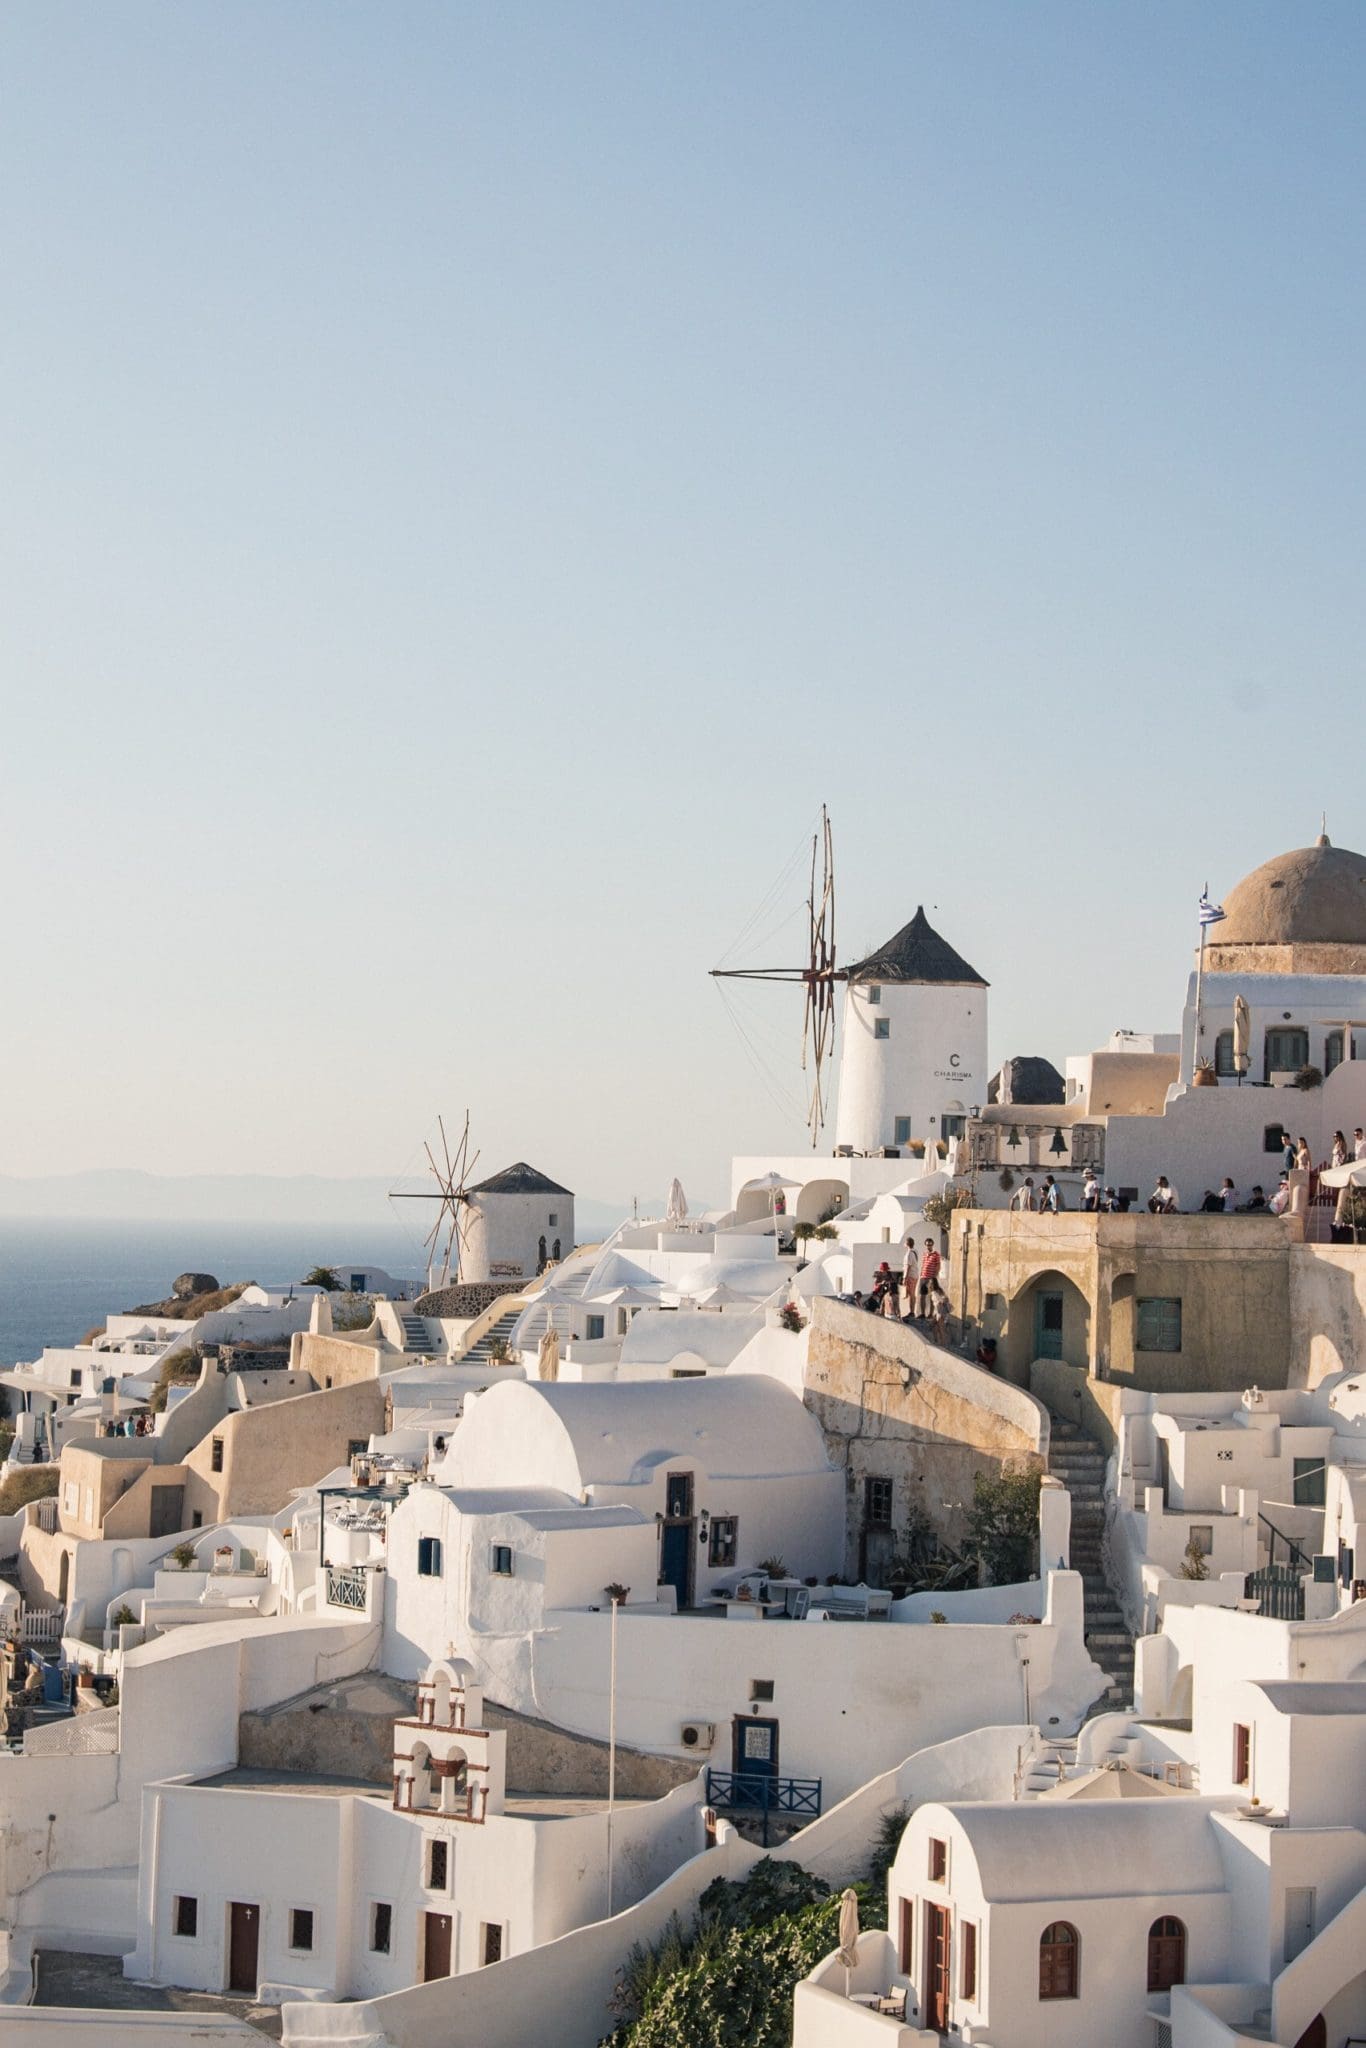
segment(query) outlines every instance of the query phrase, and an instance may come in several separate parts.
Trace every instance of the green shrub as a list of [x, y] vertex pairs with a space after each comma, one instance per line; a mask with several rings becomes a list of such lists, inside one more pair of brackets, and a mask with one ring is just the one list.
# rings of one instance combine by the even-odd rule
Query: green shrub
[[909, 1802], [900, 1802], [881, 1809], [870, 1853], [867, 1877], [868, 1883], [879, 1893], [885, 1890], [888, 1877], [912, 1810]]
[[[742, 1882], [716, 1880], [702, 1895], [692, 1929], [686, 1932], [675, 1915], [653, 1948], [634, 1947], [620, 1972], [614, 2006], [622, 2021], [602, 2046], [609, 2048], [789, 2048], [792, 2036], [792, 2000], [795, 1984], [838, 1944], [839, 1896], [799, 1865], [762, 1859]], [[866, 1885], [858, 1887], [863, 1926], [885, 1926], [885, 1901]]]
[[12, 1515], [30, 1502], [57, 1495], [58, 1489], [58, 1469], [56, 1465], [23, 1467], [11, 1473], [0, 1485], [0, 1516]]
[[342, 1284], [339, 1278], [332, 1270], [316, 1265], [304, 1278], [300, 1285], [315, 1287], [330, 1293], [341, 1291]]
[[997, 1585], [1017, 1583], [1035, 1575], [1040, 1474], [1036, 1471], [976, 1473], [973, 1500], [969, 1513], [966, 1551], [975, 1558], [986, 1581]]

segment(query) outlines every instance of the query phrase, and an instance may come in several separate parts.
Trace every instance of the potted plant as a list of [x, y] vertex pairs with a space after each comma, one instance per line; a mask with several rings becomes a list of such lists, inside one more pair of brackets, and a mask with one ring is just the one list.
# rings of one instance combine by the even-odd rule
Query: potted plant
[[513, 1354], [506, 1338], [500, 1336], [493, 1339], [490, 1343], [487, 1354], [488, 1363], [503, 1365], [511, 1362]]
[[197, 1558], [194, 1545], [186, 1540], [173, 1547], [169, 1554], [171, 1558], [182, 1572], [190, 1571], [196, 1566]]
[[778, 1320], [780, 1327], [795, 1335], [805, 1328], [805, 1319], [797, 1305], [789, 1301], [779, 1311]]
[[116, 1628], [132, 1625], [136, 1623], [136, 1617], [130, 1606], [125, 1602], [118, 1607], [111, 1618], [111, 1627]]
[[625, 1603], [629, 1596], [630, 1587], [617, 1582], [611, 1582], [604, 1587], [603, 1591], [610, 1604], [617, 1605]]
[[785, 1561], [782, 1557], [774, 1555], [759, 1561], [758, 1569], [770, 1580], [777, 1579], [782, 1580], [788, 1576]]

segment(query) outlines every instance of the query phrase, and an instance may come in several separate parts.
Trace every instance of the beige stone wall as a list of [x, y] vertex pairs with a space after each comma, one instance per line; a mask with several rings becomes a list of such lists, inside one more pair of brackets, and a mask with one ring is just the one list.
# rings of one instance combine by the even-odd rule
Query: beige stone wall
[[[395, 1719], [416, 1713], [416, 1683], [369, 1671], [315, 1689], [269, 1710], [245, 1713], [239, 1719], [239, 1760], [245, 1767], [345, 1775], [386, 1787], [392, 1784]], [[608, 1782], [608, 1745], [486, 1702], [483, 1725], [507, 1733], [507, 1792], [605, 1798]], [[619, 1797], [653, 1800], [697, 1776], [698, 1761], [649, 1755], [618, 1745], [615, 1786]]]
[[[902, 1543], [909, 1513], [917, 1509], [946, 1541], [955, 1544], [963, 1539], [975, 1472], [1045, 1468], [1048, 1422], [1030, 1396], [931, 1344], [903, 1325], [819, 1297], [813, 1304], [804, 1390], [806, 1404], [822, 1428], [831, 1460], [844, 1472], [846, 1484], [846, 1575], [884, 1584], [888, 1555]], [[873, 1477], [893, 1482], [892, 1539], [865, 1528], [865, 1481]]]
[[1339, 1371], [1357, 1371], [1366, 1365], [1366, 1247], [1301, 1244], [1292, 1246], [1290, 1254], [1290, 1307], [1292, 1348], [1297, 1370], [1294, 1384], [1312, 1387]]
[[[1293, 1353], [1290, 1311], [1290, 1258], [1297, 1229], [1291, 1218], [1232, 1216], [1067, 1213], [1055, 1216], [972, 1210], [955, 1218], [951, 1252], [952, 1304], [970, 1332], [981, 1330], [998, 1338], [1003, 1372], [1026, 1385], [1040, 1348], [1036, 1297], [1044, 1290], [1063, 1294], [1063, 1363], [1144, 1391], [1199, 1390], [1237, 1391], [1255, 1382], [1269, 1389], [1289, 1384]], [[1174, 1297], [1182, 1302], [1182, 1347], [1178, 1353], [1146, 1352], [1136, 1349], [1136, 1302], [1143, 1297]]]
[[[186, 1461], [186, 1522], [198, 1511], [206, 1525], [238, 1515], [272, 1513], [284, 1505], [290, 1491], [310, 1484], [347, 1461], [348, 1443], [368, 1437], [383, 1427], [384, 1399], [381, 1383], [372, 1376], [353, 1383], [226, 1415], [190, 1453]], [[221, 1471], [213, 1471], [215, 1439], [222, 1442]]]
[[387, 1356], [392, 1365], [400, 1362], [393, 1353], [386, 1354], [381, 1346], [369, 1341], [356, 1341], [343, 1336], [302, 1332], [293, 1337], [290, 1362], [291, 1368], [308, 1372], [319, 1390], [327, 1391], [375, 1378], [381, 1370], [381, 1359]]
[[[59, 1469], [58, 1506], [60, 1529], [78, 1537], [99, 1538], [110, 1509], [152, 1463], [151, 1445], [134, 1439], [109, 1439], [109, 1450], [86, 1444], [68, 1444], [62, 1452]], [[74, 1511], [68, 1511], [66, 1504], [70, 1485], [76, 1488]], [[87, 1494], [91, 1505], [87, 1513]], [[126, 1442], [127, 1455], [122, 1454]]]

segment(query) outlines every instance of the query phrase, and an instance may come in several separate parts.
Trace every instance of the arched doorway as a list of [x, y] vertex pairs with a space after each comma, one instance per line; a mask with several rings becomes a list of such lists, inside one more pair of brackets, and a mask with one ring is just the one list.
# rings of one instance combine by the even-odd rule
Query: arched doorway
[[796, 1200], [794, 1220], [816, 1223], [843, 1212], [849, 1205], [849, 1185], [847, 1181], [831, 1177], [810, 1180], [803, 1186]]
[[1161, 1916], [1151, 1924], [1148, 1937], [1147, 1986], [1149, 1993], [1164, 1992], [1185, 1982], [1187, 1931], [1182, 1921], [1174, 1916]]
[[1028, 1385], [1030, 1366], [1035, 1359], [1055, 1360], [1084, 1369], [1089, 1364], [1090, 1309], [1085, 1294], [1069, 1279], [1057, 1270], [1046, 1270], [1033, 1276], [1014, 1296], [1009, 1305], [1005, 1330], [1005, 1359], [1008, 1375], [1019, 1385]]

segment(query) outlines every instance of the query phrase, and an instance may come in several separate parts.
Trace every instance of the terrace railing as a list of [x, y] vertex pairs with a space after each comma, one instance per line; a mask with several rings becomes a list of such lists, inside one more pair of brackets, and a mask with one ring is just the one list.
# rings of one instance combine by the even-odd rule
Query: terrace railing
[[768, 1846], [771, 1817], [795, 1818], [803, 1823], [820, 1817], [823, 1781], [709, 1770], [707, 1774], [707, 1803], [719, 1813], [761, 1818], [763, 1846]]

